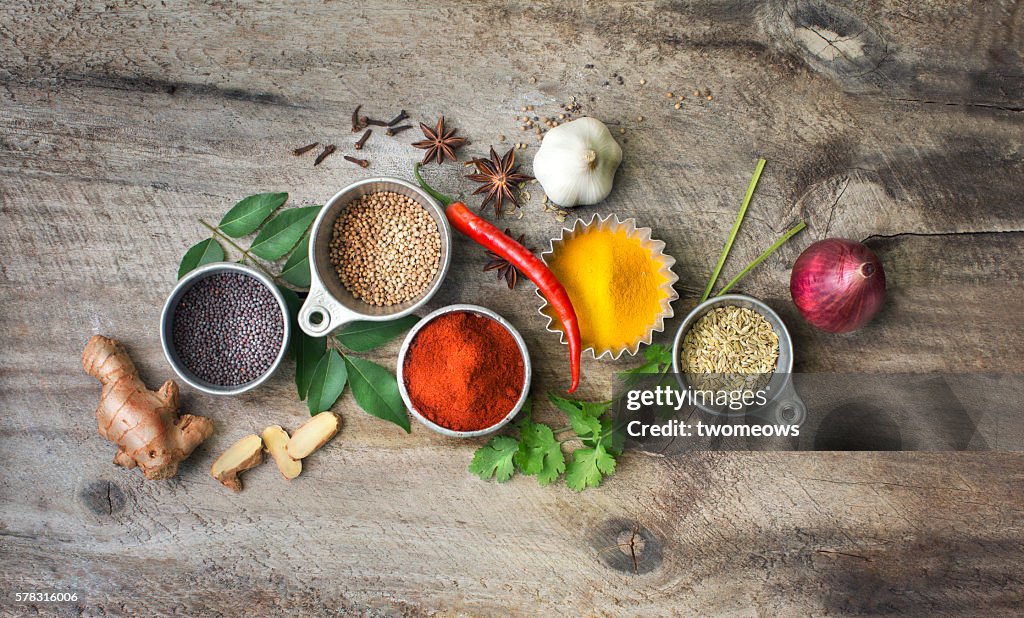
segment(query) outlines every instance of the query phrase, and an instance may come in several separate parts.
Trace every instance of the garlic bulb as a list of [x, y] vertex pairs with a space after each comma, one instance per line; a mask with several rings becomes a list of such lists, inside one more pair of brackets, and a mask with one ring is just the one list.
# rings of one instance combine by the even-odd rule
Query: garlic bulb
[[534, 175], [542, 186], [548, 197], [558, 205], [566, 207], [595, 204], [605, 199], [611, 191], [615, 173], [622, 159], [622, 151], [605, 125], [599, 120], [587, 116], [550, 129], [545, 135], [540, 148], [534, 159], [533, 166]]

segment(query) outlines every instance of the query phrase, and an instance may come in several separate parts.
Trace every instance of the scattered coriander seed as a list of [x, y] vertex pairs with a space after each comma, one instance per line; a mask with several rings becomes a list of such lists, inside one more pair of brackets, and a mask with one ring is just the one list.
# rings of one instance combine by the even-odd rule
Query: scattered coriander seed
[[501, 142], [505, 142], [506, 140], [506, 136], [502, 134], [497, 136], [497, 141]]
[[685, 95], [680, 95], [678, 98], [679, 101], [684, 101], [685, 99]]
[[390, 306], [417, 298], [430, 286], [439, 269], [441, 238], [436, 223], [429, 213], [413, 198], [393, 192], [384, 191], [369, 194], [348, 205], [334, 222], [329, 257], [343, 286], [356, 297], [371, 305]]
[[[522, 106], [520, 111], [524, 112], [528, 111], [527, 107], [526, 106]], [[524, 119], [525, 121], [525, 118]]]
[[640, 79], [639, 81], [640, 85], [644, 85], [647, 83], [646, 79]]
[[566, 119], [566, 114], [564, 113], [560, 113], [558, 116], [559, 119], [562, 120]]
[[666, 92], [666, 97], [669, 98], [673, 98], [674, 96], [673, 92], [669, 91], [670, 92]]
[[530, 77], [529, 80], [530, 83], [533, 84], [537, 82], [537, 78], [535, 77]]
[[713, 96], [711, 95], [707, 95], [706, 98], [707, 101], [711, 101], [713, 100]]
[[700, 91], [696, 89], [695, 89], [693, 93], [693, 96], [698, 97], [701, 95]]
[[619, 133], [622, 134], [626, 133], [625, 128], [619, 128]]
[[682, 105], [679, 103], [675, 103], [674, 106], [675, 109], [681, 109]]
[[644, 119], [644, 117], [642, 116], [637, 116], [637, 120], [638, 122], [642, 122]]

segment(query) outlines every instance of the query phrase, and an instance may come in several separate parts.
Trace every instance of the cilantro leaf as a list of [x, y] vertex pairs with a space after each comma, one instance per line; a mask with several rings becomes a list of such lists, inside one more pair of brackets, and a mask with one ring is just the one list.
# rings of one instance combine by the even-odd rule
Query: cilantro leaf
[[661, 372], [662, 365], [659, 361], [650, 361], [649, 362], [634, 368], [622, 371], [621, 373], [633, 375], [636, 374], [656, 374]]
[[588, 487], [596, 487], [600, 485], [604, 477], [614, 473], [616, 465], [614, 457], [606, 451], [603, 445], [599, 443], [595, 446], [576, 449], [571, 455], [567, 465], [565, 478], [567, 486], [575, 491], [582, 491]]
[[519, 448], [514, 457], [514, 462], [522, 473], [537, 476], [540, 485], [547, 485], [556, 479], [565, 469], [565, 459], [559, 442], [555, 437], [551, 428], [545, 424], [535, 423], [526, 420], [519, 424], [520, 436]]
[[600, 428], [599, 433], [586, 437], [581, 437], [581, 441], [585, 446], [592, 447], [600, 446], [612, 455], [616, 456], [621, 454], [624, 442], [624, 435], [621, 426], [617, 432], [613, 427], [613, 419], [609, 418], [599, 418]]
[[469, 467], [469, 471], [477, 475], [484, 480], [494, 477], [500, 482], [504, 482], [510, 479], [514, 472], [513, 458], [519, 449], [519, 441], [507, 436], [498, 436], [493, 438], [484, 446], [477, 450]]
[[651, 374], [660, 373], [673, 363], [672, 350], [666, 346], [655, 344], [647, 347], [644, 353], [644, 356], [647, 362], [635, 368], [623, 371], [620, 373], [629, 374]]
[[644, 354], [646, 359], [650, 362], [656, 362], [661, 365], [671, 365], [673, 361], [672, 349], [666, 346], [655, 344], [650, 346], [646, 349]]
[[580, 438], [590, 436], [595, 437], [601, 434], [601, 422], [597, 419], [610, 408], [612, 402], [590, 402], [574, 400], [563, 398], [552, 393], [549, 397], [551, 402], [559, 409], [567, 414], [573, 430]]

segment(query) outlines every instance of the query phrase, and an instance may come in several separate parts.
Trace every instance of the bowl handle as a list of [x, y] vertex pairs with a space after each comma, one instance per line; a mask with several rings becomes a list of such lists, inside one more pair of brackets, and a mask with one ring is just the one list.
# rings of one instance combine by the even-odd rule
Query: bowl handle
[[769, 413], [765, 415], [768, 420], [780, 425], [802, 425], [807, 416], [806, 406], [796, 391], [791, 375], [782, 392], [769, 403], [772, 407]]
[[360, 319], [360, 315], [347, 308], [327, 293], [318, 280], [314, 278], [310, 291], [298, 314], [298, 323], [303, 332], [312, 337], [320, 337], [325, 336], [332, 331], [338, 329], [355, 320]]

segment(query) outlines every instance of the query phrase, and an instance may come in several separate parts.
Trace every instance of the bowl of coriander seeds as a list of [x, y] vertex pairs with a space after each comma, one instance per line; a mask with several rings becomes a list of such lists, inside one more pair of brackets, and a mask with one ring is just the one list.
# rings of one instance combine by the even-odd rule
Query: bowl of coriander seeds
[[395, 178], [371, 178], [354, 183], [339, 192], [327, 202], [312, 226], [310, 244], [311, 286], [307, 298], [299, 312], [298, 321], [303, 331], [311, 336], [322, 337], [354, 320], [375, 321], [393, 320], [412, 313], [429, 301], [442, 285], [451, 261], [451, 230], [442, 206], [414, 184]]

